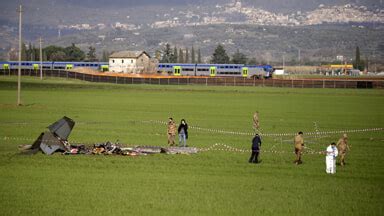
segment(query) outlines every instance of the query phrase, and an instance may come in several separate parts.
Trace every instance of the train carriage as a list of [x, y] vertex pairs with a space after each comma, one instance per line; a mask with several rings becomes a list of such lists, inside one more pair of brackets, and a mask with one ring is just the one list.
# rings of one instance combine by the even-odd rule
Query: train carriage
[[[84, 67], [96, 69], [103, 69], [104, 72], [107, 67], [108, 69], [108, 62], [57, 62], [43, 61], [42, 64], [43, 69], [72, 69], [78, 67]], [[32, 69], [36, 70], [36, 69], [40, 68], [40, 61], [21, 61], [21, 69]], [[0, 62], [0, 68], [3, 69], [17, 69], [19, 65], [19, 61], [3, 61], [5, 62]]]

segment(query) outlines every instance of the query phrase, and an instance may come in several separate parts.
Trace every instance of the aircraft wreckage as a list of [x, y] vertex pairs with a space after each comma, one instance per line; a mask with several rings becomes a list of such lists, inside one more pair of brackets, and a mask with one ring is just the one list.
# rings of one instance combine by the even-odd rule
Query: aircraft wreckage
[[73, 120], [65, 116], [47, 127], [48, 131], [41, 133], [32, 145], [22, 145], [18, 147], [20, 151], [25, 154], [35, 154], [40, 151], [47, 155], [51, 155], [56, 152], [59, 152], [66, 155], [81, 154], [93, 154], [98, 155], [102, 154], [107, 155], [126, 155], [130, 156], [154, 154], [162, 153], [169, 154], [193, 154], [198, 153], [198, 149], [193, 147], [169, 147], [147, 146], [124, 147], [117, 142], [116, 143], [108, 142], [96, 144], [92, 146], [80, 145], [71, 145], [68, 138], [75, 124]]

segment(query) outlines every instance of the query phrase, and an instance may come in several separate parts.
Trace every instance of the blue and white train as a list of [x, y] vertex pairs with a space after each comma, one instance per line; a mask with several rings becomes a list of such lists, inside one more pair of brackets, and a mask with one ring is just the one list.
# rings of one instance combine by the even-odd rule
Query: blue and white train
[[[275, 69], [270, 65], [256, 65], [234, 64], [203, 64], [161, 63], [156, 64], [156, 73], [164, 73], [168, 75], [179, 76], [207, 76], [216, 77], [214, 76], [223, 77], [245, 77], [270, 78]], [[109, 71], [109, 62], [51, 62], [45, 61], [41, 63], [43, 69], [72, 69], [78, 67], [85, 67], [103, 71]], [[38, 70], [40, 67], [40, 61], [21, 61], [21, 69], [29, 69]], [[0, 63], [0, 69], [17, 69], [19, 64], [17, 61], [4, 61]]]
[[[57, 62], [43, 61], [42, 64], [42, 68], [45, 69], [72, 69], [78, 67], [86, 67], [99, 70], [99, 69], [108, 68], [108, 62]], [[36, 70], [40, 68], [40, 61], [21, 61], [21, 69], [32, 69]], [[17, 69], [19, 65], [19, 61], [2, 61], [4, 62], [0, 62], [0, 68], [3, 69]]]
[[169, 63], [159, 63], [157, 66], [157, 73], [165, 73], [176, 76], [208, 76], [215, 77], [213, 76], [228, 77], [245, 77], [270, 78], [274, 70], [271, 65], [264, 65], [260, 66], [256, 65], [232, 64], [191, 64]]

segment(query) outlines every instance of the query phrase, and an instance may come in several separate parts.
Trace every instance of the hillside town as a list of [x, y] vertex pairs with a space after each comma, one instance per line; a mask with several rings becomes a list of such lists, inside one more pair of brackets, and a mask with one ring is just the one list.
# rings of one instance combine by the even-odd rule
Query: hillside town
[[234, 2], [222, 5], [217, 5], [213, 8], [212, 12], [208, 12], [198, 6], [186, 11], [178, 11], [172, 8], [167, 13], [161, 14], [156, 14], [157, 19], [145, 25], [141, 25], [133, 23], [129, 23], [117, 22], [109, 24], [101, 23], [95, 24], [81, 23], [75, 24], [59, 25], [58, 28], [63, 29], [86, 30], [97, 29], [101, 30], [107, 27], [114, 29], [130, 30], [131, 31], [140, 29], [144, 27], [153, 28], [164, 28], [182, 26], [193, 26], [219, 24], [247, 24], [277, 26], [304, 26], [317, 25], [327, 23], [384, 23], [384, 9], [377, 9], [373, 12], [364, 6], [359, 6], [351, 4], [332, 6], [319, 5], [317, 9], [307, 12], [296, 11], [296, 13], [286, 14], [272, 12], [258, 8], [245, 6], [239, 0]]

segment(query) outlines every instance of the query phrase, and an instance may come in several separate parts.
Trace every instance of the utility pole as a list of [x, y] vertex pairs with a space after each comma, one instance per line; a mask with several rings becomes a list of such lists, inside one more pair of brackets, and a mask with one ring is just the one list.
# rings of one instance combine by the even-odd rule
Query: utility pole
[[20, 5], [19, 8], [18, 13], [19, 11], [19, 51], [18, 55], [19, 54], [18, 58], [19, 62], [18, 71], [18, 93], [17, 104], [18, 106], [22, 105], [21, 102], [20, 98], [21, 86], [21, 54], [22, 50], [21, 45], [22, 41], [21, 40], [21, 36], [22, 18], [22, 5]]
[[285, 53], [283, 53], [283, 71], [285, 67]]
[[42, 81], [43, 77], [43, 75], [42, 68], [43, 70], [42, 57], [42, 39], [40, 36], [39, 40], [40, 50], [40, 78]]

